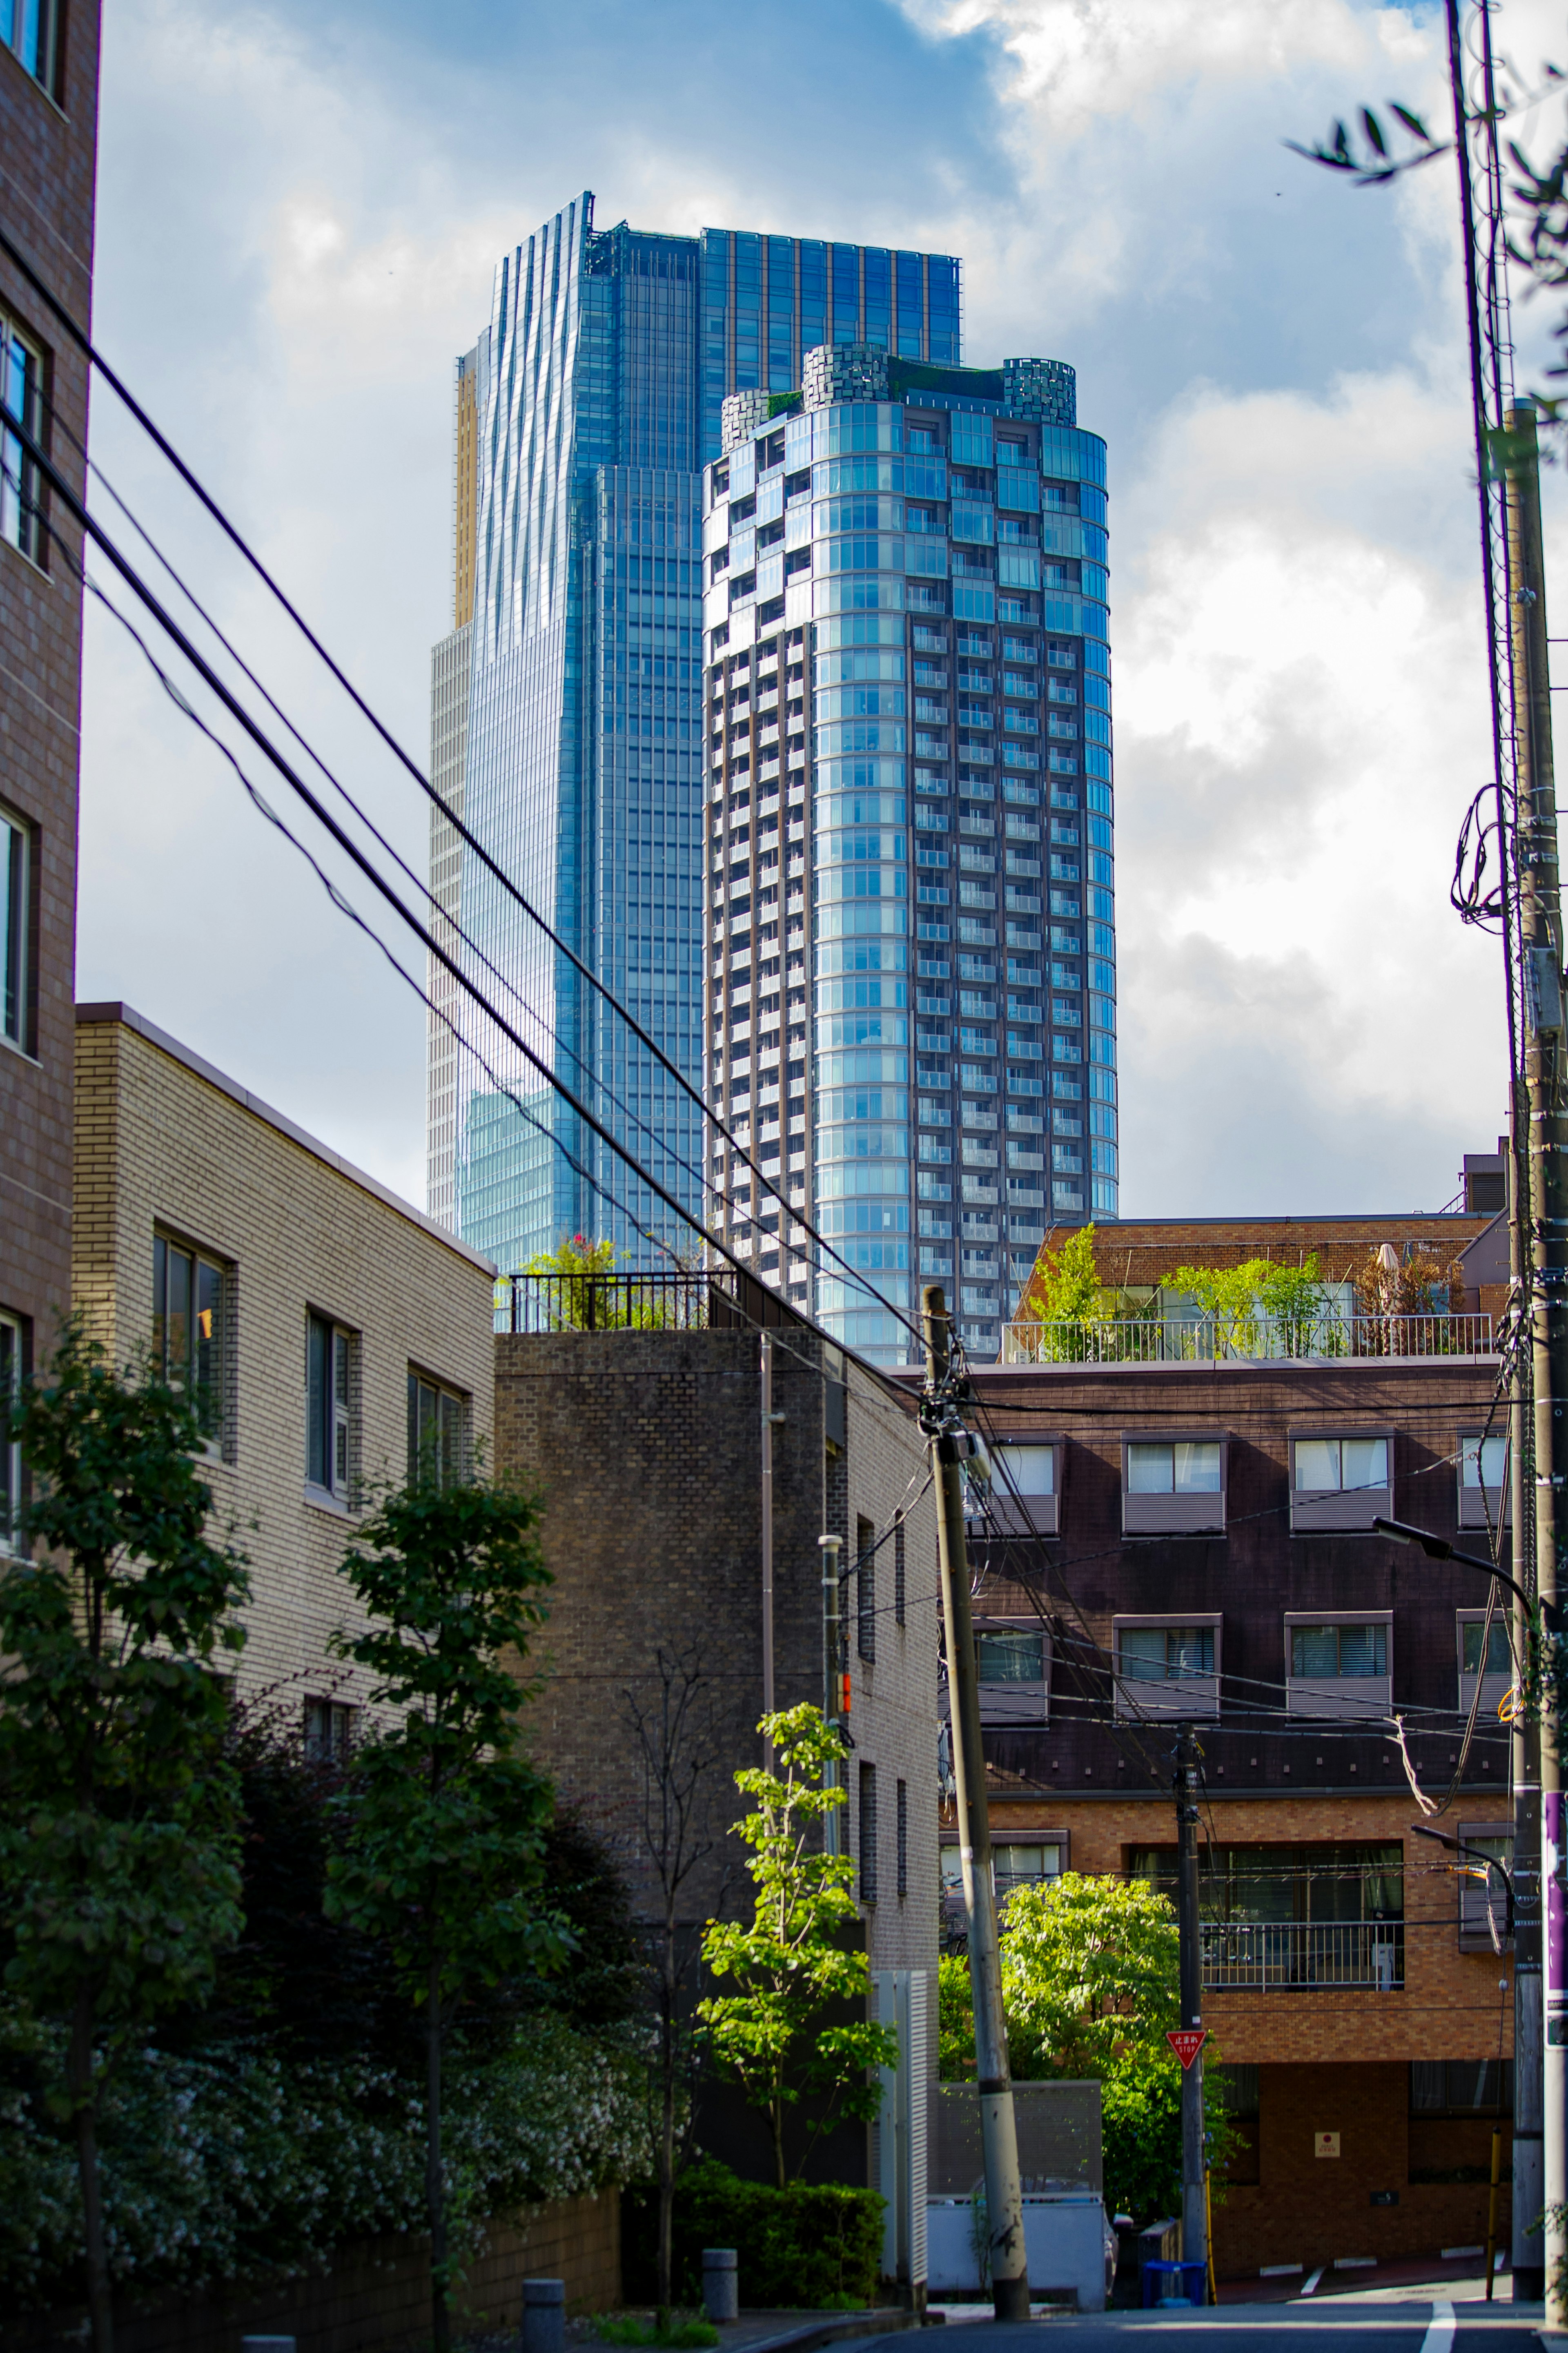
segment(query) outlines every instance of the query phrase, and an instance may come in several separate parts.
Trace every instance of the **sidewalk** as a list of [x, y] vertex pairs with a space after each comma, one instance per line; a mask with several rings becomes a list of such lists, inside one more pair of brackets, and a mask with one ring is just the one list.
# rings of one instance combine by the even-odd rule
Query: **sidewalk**
[[[1421, 2300], [1435, 2293], [1466, 2304], [1485, 2299], [1484, 2256], [1479, 2253], [1445, 2261], [1436, 2252], [1428, 2255], [1394, 2259], [1350, 2269], [1311, 2266], [1283, 2277], [1248, 2277], [1220, 2280], [1217, 2303], [1223, 2306], [1239, 2304], [1320, 2303], [1352, 2297], [1360, 2301]], [[1494, 2279], [1493, 2302], [1511, 2306], [1512, 2279], [1506, 2261]]]
[[[900, 2307], [876, 2307], [856, 2311], [808, 2311], [795, 2309], [742, 2312], [737, 2321], [719, 2325], [719, 2353], [806, 2353], [841, 2339], [859, 2339], [907, 2329], [915, 2324], [915, 2316]], [[579, 2320], [568, 2323], [568, 2340], [573, 2353], [591, 2353], [605, 2342], [593, 2334], [590, 2321]], [[627, 2348], [606, 2348], [606, 2353], [629, 2353]], [[652, 2321], [650, 2311], [634, 2316]]]

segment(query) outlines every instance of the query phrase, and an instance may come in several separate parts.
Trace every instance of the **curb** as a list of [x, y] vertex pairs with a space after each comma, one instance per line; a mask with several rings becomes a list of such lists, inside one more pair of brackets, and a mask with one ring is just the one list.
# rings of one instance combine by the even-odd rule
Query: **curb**
[[837, 2342], [902, 2331], [918, 2326], [919, 2315], [900, 2308], [874, 2309], [859, 2314], [848, 2314], [826, 2322], [813, 2322], [746, 2345], [742, 2353], [813, 2353], [813, 2349]]

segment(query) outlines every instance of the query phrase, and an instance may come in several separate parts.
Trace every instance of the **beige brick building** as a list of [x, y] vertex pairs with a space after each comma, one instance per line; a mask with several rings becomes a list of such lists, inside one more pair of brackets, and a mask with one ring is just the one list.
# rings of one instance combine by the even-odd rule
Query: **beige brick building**
[[254, 1584], [237, 1684], [248, 1696], [276, 1691], [332, 1739], [344, 1719], [321, 1710], [359, 1704], [364, 1678], [327, 1662], [327, 1637], [356, 1618], [340, 1567], [346, 1538], [370, 1492], [406, 1477], [412, 1415], [438, 1445], [489, 1445], [493, 1415], [493, 1270], [486, 1261], [125, 1006], [105, 1003], [77, 1008], [75, 1303], [117, 1362], [150, 1348], [204, 1400], [209, 1424], [208, 1475], [219, 1515], [237, 1524]]

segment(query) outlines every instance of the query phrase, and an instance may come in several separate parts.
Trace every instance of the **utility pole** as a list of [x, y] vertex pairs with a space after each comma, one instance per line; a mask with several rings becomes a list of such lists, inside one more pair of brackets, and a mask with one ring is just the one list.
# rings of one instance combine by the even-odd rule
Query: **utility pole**
[[[1199, 1914], [1197, 1833], [1197, 1743], [1193, 1725], [1183, 1723], [1178, 1731], [1175, 1779], [1178, 1839], [1178, 1890], [1180, 2024], [1183, 2030], [1202, 2030], [1202, 1963]], [[1183, 2263], [1208, 2264], [1202, 2046], [1184, 2069], [1181, 2086], [1183, 2203]]]
[[[824, 1535], [818, 1539], [822, 1560], [824, 1690], [823, 1715], [827, 1725], [837, 1729], [840, 1725], [843, 1673], [840, 1621], [839, 1554], [843, 1539], [836, 1535]], [[827, 1854], [839, 1855], [845, 1852], [843, 1806], [829, 1810], [824, 1823], [824, 1849]], [[826, 1761], [822, 1771], [824, 1790], [838, 1787], [837, 1765]]]
[[950, 1323], [941, 1285], [921, 1290], [927, 1376], [921, 1423], [930, 1440], [936, 1497], [942, 1602], [947, 1655], [953, 1770], [974, 2021], [976, 2063], [994, 2311], [997, 2321], [1028, 2321], [1030, 2309], [1016, 2124], [1001, 1986], [995, 1907], [959, 1447], [962, 1427], [951, 1384]]
[[[761, 1438], [761, 1545], [763, 1714], [769, 1717], [774, 1711], [773, 1599], [773, 1344], [770, 1333], [763, 1332], [760, 1341]], [[764, 1742], [763, 1766], [767, 1772], [773, 1770], [773, 1748], [771, 1740]]]
[[[1515, 1204], [1521, 1273], [1528, 1273], [1532, 1384], [1534, 1566], [1537, 1603], [1555, 1603], [1558, 1592], [1558, 1497], [1568, 1458], [1568, 1434], [1558, 1430], [1568, 1398], [1568, 1123], [1556, 1106], [1563, 1075], [1563, 940], [1535, 406], [1524, 400], [1507, 411], [1504, 463], [1517, 807], [1513, 839], [1523, 1006], [1523, 1102], [1514, 1104], [1515, 1138], [1524, 1113], [1528, 1200]], [[1545, 2325], [1549, 2331], [1568, 2329], [1568, 2233], [1563, 2223], [1568, 2181], [1568, 1985], [1564, 1983], [1563, 1784], [1554, 1725], [1542, 1722], [1539, 1743], [1542, 1961], [1542, 2134]]]

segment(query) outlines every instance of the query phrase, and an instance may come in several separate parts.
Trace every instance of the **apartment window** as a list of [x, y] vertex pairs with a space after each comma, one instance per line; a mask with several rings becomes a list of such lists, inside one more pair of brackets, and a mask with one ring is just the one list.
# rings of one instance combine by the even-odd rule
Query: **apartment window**
[[352, 1375], [353, 1335], [347, 1328], [313, 1313], [308, 1318], [307, 1361], [307, 1482], [310, 1486], [347, 1504], [351, 1497], [352, 1451]]
[[895, 1623], [902, 1628], [906, 1622], [905, 1523], [901, 1514], [895, 1520], [893, 1533], [894, 1607]]
[[[1026, 1841], [1004, 1841], [992, 1845], [992, 1867], [994, 1892], [999, 1900], [1019, 1886], [1046, 1883], [1059, 1878], [1066, 1867], [1067, 1833], [1045, 1833]], [[942, 1845], [940, 1857], [943, 1898], [961, 1902], [963, 1894], [962, 1862], [956, 1842]]]
[[32, 835], [30, 828], [18, 817], [0, 807], [0, 883], [4, 888], [4, 956], [3, 994], [0, 997], [0, 1035], [24, 1052], [33, 1051], [31, 942]]
[[466, 1465], [467, 1398], [411, 1367], [407, 1377], [407, 1474], [410, 1484], [424, 1477], [444, 1487], [456, 1483], [463, 1477]]
[[1039, 1722], [1047, 1715], [1051, 1641], [1046, 1630], [1036, 1621], [1023, 1625], [993, 1622], [977, 1627], [974, 1639], [981, 1720], [985, 1725]]
[[304, 1736], [307, 1757], [317, 1763], [340, 1762], [346, 1759], [352, 1742], [355, 1712], [350, 1705], [331, 1699], [307, 1698], [304, 1708]]
[[[1357, 1987], [1391, 1991], [1404, 1983], [1404, 1854], [1399, 1843], [1314, 1845], [1206, 1845], [1200, 1848], [1199, 1909], [1205, 1985], [1214, 1987], [1290, 1989]], [[1130, 1875], [1149, 1880], [1174, 1899], [1176, 1854], [1173, 1847], [1131, 1849]]]
[[1459, 1434], [1458, 1525], [1462, 1528], [1494, 1529], [1509, 1524], [1511, 1517], [1508, 1487], [1508, 1442], [1501, 1432], [1485, 1433], [1478, 1430]]
[[1375, 1516], [1394, 1517], [1392, 1432], [1306, 1432], [1291, 1434], [1291, 1528], [1293, 1533], [1331, 1533], [1371, 1529]]
[[1499, 1609], [1489, 1622], [1485, 1609], [1463, 1609], [1457, 1612], [1457, 1636], [1458, 1664], [1458, 1707], [1467, 1716], [1476, 1699], [1476, 1678], [1480, 1678], [1479, 1713], [1487, 1719], [1495, 1721], [1498, 1708], [1512, 1683], [1512, 1666], [1507, 1609]]
[[18, 1526], [18, 1515], [22, 1500], [22, 1468], [20, 1444], [10, 1433], [10, 1416], [19, 1398], [24, 1370], [24, 1328], [19, 1318], [0, 1313], [0, 1551], [16, 1552], [22, 1550]]
[[61, 84], [63, 0], [0, 0], [0, 44], [11, 50], [25, 69], [49, 94], [58, 99]]
[[1432, 2060], [1410, 2063], [1410, 2112], [1412, 2116], [1494, 2116], [1499, 2113], [1510, 2117], [1513, 2110], [1514, 2070], [1513, 2061], [1478, 2060], [1454, 2061]]
[[[1449, 1859], [1458, 1867], [1454, 1883], [1458, 1889], [1458, 1944], [1462, 1951], [1502, 1950], [1508, 1943], [1508, 1890], [1501, 1871], [1512, 1872], [1513, 1839], [1511, 1825], [1500, 1822], [1459, 1821], [1457, 1833], [1474, 1852], [1454, 1855]], [[1503, 1871], [1487, 1869], [1488, 1862], [1502, 1865]]]
[[[41, 567], [47, 569], [44, 490], [37, 470], [15, 432], [0, 427], [0, 536]], [[10, 320], [0, 311], [0, 406], [42, 446], [45, 439], [45, 370], [42, 351]], [[0, 0], [0, 33], [4, 30], [6, 0]]]
[[1173, 1433], [1152, 1438], [1128, 1434], [1123, 1437], [1123, 1533], [1128, 1535], [1221, 1533], [1226, 1525], [1226, 1443], [1219, 1435]]
[[1287, 1705], [1291, 1712], [1321, 1716], [1385, 1716], [1392, 1704], [1391, 1653], [1392, 1620], [1390, 1613], [1352, 1613], [1330, 1620], [1290, 1614], [1286, 1618]]
[[907, 1782], [900, 1778], [896, 1783], [896, 1838], [897, 1894], [901, 1899], [906, 1898], [909, 1892], [909, 1812]]
[[874, 1525], [865, 1517], [857, 1517], [857, 1589], [858, 1609], [857, 1632], [858, 1655], [868, 1662], [874, 1662], [876, 1655], [876, 1537]]
[[160, 1376], [193, 1405], [210, 1451], [217, 1452], [223, 1437], [225, 1399], [224, 1379], [226, 1284], [225, 1270], [217, 1261], [163, 1235], [153, 1236], [153, 1362]]
[[1026, 1433], [996, 1448], [997, 1474], [993, 1482], [991, 1501], [994, 1522], [999, 1532], [1005, 1535], [1057, 1535], [1059, 1531], [1062, 1440], [1055, 1435]]
[[859, 1765], [859, 1899], [864, 1905], [874, 1905], [878, 1900], [878, 1859], [876, 1767], [864, 1761]]
[[1219, 1709], [1219, 1619], [1215, 1617], [1189, 1621], [1141, 1619], [1117, 1620], [1113, 1625], [1117, 1711], [1118, 1715], [1170, 1717], [1217, 1715]]

